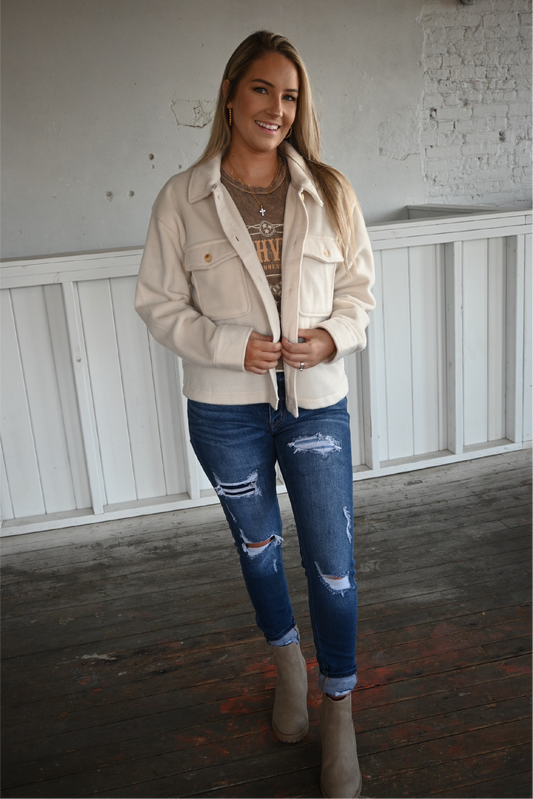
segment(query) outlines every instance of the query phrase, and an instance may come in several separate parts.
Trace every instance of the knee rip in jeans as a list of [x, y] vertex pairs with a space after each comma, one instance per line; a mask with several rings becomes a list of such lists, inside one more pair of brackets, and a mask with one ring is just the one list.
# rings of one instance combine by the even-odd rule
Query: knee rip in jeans
[[324, 574], [317, 563], [315, 561], [315, 565], [323, 583], [332, 593], [344, 596], [344, 592], [351, 589], [350, 581], [348, 575], [333, 576]]
[[332, 453], [341, 451], [341, 443], [329, 435], [318, 434], [307, 436], [300, 436], [288, 444], [288, 447], [292, 448], [294, 453], [309, 452], [320, 455], [325, 459]]
[[254, 470], [243, 480], [236, 482], [222, 482], [218, 476], [214, 474], [216, 482], [215, 490], [218, 496], [238, 499], [253, 496], [261, 496], [261, 491], [257, 484], [258, 476], [258, 470]]
[[243, 541], [242, 547], [244, 552], [252, 559], [257, 557], [267, 549], [273, 541], [275, 545], [279, 546], [283, 540], [281, 536], [274, 534], [269, 537], [269, 538], [257, 543], [249, 541], [245, 536], [242, 530], [240, 530], [241, 537]]

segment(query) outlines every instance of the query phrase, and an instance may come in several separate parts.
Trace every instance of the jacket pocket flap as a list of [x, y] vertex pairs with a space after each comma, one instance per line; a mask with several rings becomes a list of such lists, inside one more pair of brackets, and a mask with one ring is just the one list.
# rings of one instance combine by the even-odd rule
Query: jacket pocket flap
[[236, 252], [232, 245], [227, 240], [223, 239], [222, 240], [212, 241], [199, 245], [194, 246], [185, 252], [184, 257], [184, 267], [188, 271], [208, 270], [220, 265], [226, 261], [232, 258], [238, 257]]
[[338, 263], [343, 261], [344, 259], [338, 243], [334, 238], [328, 237], [308, 236], [305, 241], [304, 248], [304, 257], [310, 257], [324, 263]]

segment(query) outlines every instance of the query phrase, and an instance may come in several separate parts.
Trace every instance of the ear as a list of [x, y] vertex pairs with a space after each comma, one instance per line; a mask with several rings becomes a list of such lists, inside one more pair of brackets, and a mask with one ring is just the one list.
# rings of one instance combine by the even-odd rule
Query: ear
[[223, 82], [222, 86], [222, 90], [224, 95], [225, 100], [226, 99], [229, 91], [230, 86], [230, 82], [228, 78]]

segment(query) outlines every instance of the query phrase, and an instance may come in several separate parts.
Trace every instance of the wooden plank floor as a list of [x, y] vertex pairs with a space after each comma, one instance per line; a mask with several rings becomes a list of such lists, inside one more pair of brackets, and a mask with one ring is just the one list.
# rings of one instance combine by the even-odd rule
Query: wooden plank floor
[[[3, 797], [319, 797], [318, 675], [313, 653], [304, 582], [288, 500], [282, 496], [287, 573], [310, 675], [310, 734], [298, 745], [281, 744], [271, 733], [270, 718], [275, 676], [270, 651], [255, 627], [233, 547], [218, 506], [3, 540]], [[531, 479], [530, 450], [356, 483], [354, 512], [360, 605], [359, 646], [359, 683], [353, 702], [365, 797], [531, 797], [530, 522]]]

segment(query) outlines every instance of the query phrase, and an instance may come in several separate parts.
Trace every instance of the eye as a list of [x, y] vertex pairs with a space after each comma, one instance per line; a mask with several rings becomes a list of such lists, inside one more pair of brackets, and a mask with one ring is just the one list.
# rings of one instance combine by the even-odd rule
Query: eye
[[286, 100], [293, 101], [291, 102], [296, 102], [297, 99], [298, 98], [292, 95], [285, 95], [283, 99]]
[[258, 93], [266, 93], [266, 88], [263, 86], [256, 86], [255, 88], [254, 86], [254, 91]]

